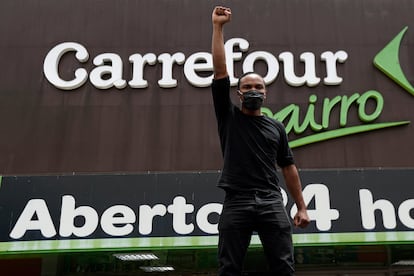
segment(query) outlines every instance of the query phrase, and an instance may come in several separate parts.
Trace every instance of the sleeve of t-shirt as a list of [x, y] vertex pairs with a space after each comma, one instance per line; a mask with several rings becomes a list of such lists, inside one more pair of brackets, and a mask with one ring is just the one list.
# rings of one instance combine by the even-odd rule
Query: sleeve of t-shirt
[[280, 133], [280, 144], [279, 151], [277, 155], [277, 162], [278, 166], [282, 168], [290, 165], [294, 164], [294, 160], [293, 153], [290, 147], [289, 147], [287, 134], [284, 127], [282, 123], [278, 122], [277, 121], [277, 125]]
[[224, 77], [226, 78], [218, 79], [214, 79], [212, 85], [212, 93], [215, 112], [217, 120], [219, 123], [223, 121], [232, 109], [232, 105], [230, 97], [230, 82], [229, 77]]

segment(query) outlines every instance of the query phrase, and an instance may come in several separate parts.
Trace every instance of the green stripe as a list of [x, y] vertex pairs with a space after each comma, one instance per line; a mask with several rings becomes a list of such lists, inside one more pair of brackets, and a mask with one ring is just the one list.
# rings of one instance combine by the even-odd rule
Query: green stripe
[[2, 180], [2, 176], [0, 174], [0, 187], [1, 189]]
[[326, 233], [304, 234], [293, 235], [293, 240], [295, 245], [309, 246], [316, 245], [335, 245], [342, 244], [346, 245], [359, 244], [408, 244], [406, 243], [414, 244], [414, 231], [399, 231], [397, 232], [363, 232], [341, 233]]
[[[26, 241], [4, 242], [0, 243], [0, 254], [46, 253], [69, 252], [102, 251], [146, 250], [167, 249], [181, 249], [190, 248], [195, 249], [200, 248], [216, 248], [219, 236], [196, 236], [194, 237], [157, 237], [135, 238], [122, 238], [79, 240], [54, 240], [32, 241]], [[325, 233], [293, 234], [293, 241], [295, 246], [316, 246], [327, 245], [384, 244], [414, 244], [414, 231], [399, 232], [366, 232], [344, 233]], [[261, 245], [259, 237], [254, 235], [251, 242], [251, 247], [256, 247]]]
[[309, 144], [349, 135], [365, 132], [371, 131], [384, 128], [399, 126], [411, 123], [408, 121], [402, 121], [400, 122], [393, 122], [373, 124], [356, 126], [345, 128], [336, 129], [336, 130], [327, 131], [320, 133], [293, 140], [289, 144], [292, 149], [293, 148], [303, 146]]

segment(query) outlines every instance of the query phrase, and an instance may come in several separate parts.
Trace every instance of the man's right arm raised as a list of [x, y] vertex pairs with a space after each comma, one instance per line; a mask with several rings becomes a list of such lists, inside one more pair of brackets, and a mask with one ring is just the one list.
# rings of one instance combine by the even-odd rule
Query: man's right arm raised
[[231, 11], [229, 8], [218, 6], [214, 8], [212, 15], [212, 23], [213, 27], [212, 38], [212, 53], [214, 73], [214, 79], [220, 79], [228, 76], [228, 72], [227, 72], [225, 52], [224, 44], [223, 25], [231, 20]]

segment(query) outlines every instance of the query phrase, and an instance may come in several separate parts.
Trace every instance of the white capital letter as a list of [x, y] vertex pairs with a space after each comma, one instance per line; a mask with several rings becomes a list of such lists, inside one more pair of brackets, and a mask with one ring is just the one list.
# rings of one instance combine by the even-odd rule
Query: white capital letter
[[72, 42], [65, 42], [58, 45], [53, 48], [49, 52], [45, 58], [43, 68], [44, 74], [48, 81], [56, 87], [60, 89], [66, 90], [70, 90], [75, 89], [83, 85], [86, 81], [88, 77], [88, 73], [84, 68], [80, 68], [76, 69], [75, 74], [75, 79], [68, 81], [63, 80], [59, 75], [58, 69], [60, 60], [63, 55], [68, 52], [75, 51], [76, 55], [75, 56], [79, 62], [85, 62], [89, 59], [89, 55], [85, 47], [80, 44]]
[[[24, 236], [25, 232], [28, 230], [40, 230], [42, 235], [47, 238], [50, 238], [56, 235], [56, 231], [48, 209], [46, 202], [42, 199], [33, 199], [29, 200], [20, 216], [17, 221], [10, 234], [10, 237], [14, 239], [18, 239]], [[36, 213], [37, 220], [31, 220]]]

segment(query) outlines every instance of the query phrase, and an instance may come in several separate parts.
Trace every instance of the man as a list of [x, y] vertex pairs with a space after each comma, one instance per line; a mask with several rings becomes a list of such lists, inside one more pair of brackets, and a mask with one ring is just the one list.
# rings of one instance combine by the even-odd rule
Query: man
[[225, 190], [226, 194], [219, 223], [219, 248], [218, 252], [219, 264], [219, 276], [241, 275], [244, 258], [248, 248], [253, 231], [257, 232], [261, 240], [263, 247], [272, 275], [294, 275], [294, 269], [292, 234], [292, 227], [284, 207], [276, 173], [276, 164], [280, 167], [289, 192], [295, 201], [298, 211], [293, 220], [294, 226], [305, 228], [309, 222], [306, 206], [303, 199], [300, 180], [287, 139], [285, 129], [281, 123], [262, 115], [260, 108], [267, 92], [263, 78], [259, 75], [252, 72], [246, 73], [240, 77], [237, 92], [242, 103], [241, 109], [232, 104], [229, 95], [230, 83], [226, 65], [223, 32], [223, 25], [231, 20], [231, 9], [224, 7], [215, 7], [212, 14], [213, 31], [212, 36], [212, 51], [214, 71], [214, 80], [212, 86], [213, 99], [224, 163], [222, 174], [217, 185]]

